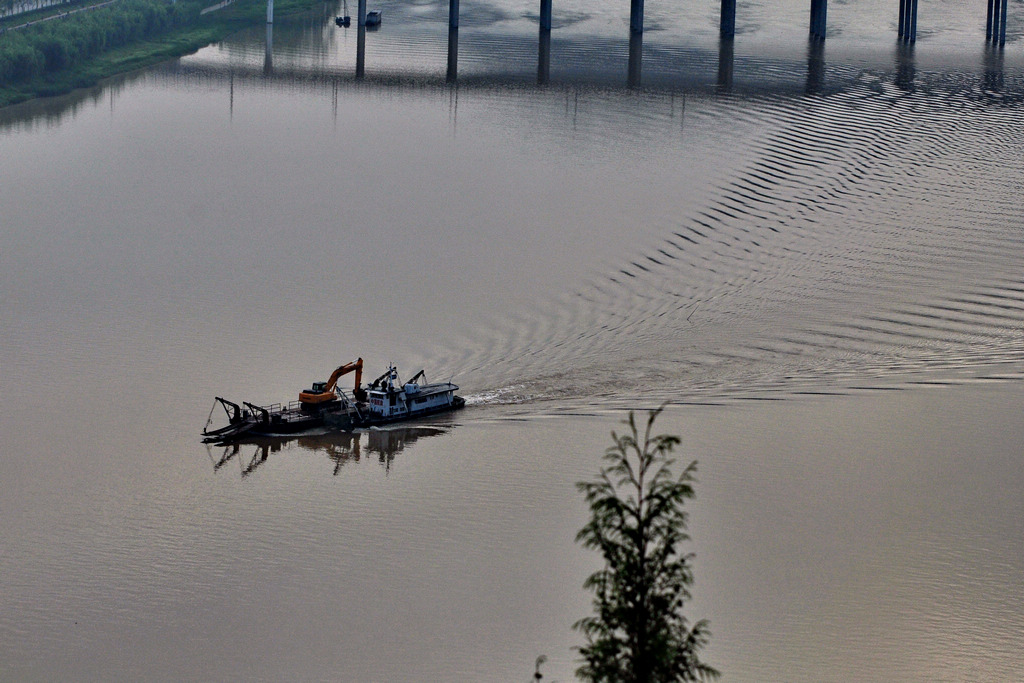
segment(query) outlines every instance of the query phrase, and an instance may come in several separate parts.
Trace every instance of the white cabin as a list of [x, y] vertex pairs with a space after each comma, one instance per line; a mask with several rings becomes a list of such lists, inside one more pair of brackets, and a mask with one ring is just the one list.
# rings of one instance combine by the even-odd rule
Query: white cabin
[[385, 374], [366, 389], [366, 403], [371, 419], [390, 421], [426, 414], [456, 406], [456, 398], [453, 394], [459, 387], [449, 382], [430, 384], [420, 384], [419, 380], [425, 378], [422, 370], [408, 382], [402, 384], [399, 379], [397, 369], [391, 365]]

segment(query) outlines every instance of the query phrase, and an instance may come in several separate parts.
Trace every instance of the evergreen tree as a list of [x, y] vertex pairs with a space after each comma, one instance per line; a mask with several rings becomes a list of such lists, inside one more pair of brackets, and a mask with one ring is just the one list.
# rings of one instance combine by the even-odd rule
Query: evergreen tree
[[584, 634], [588, 644], [579, 648], [582, 664], [576, 675], [593, 683], [661, 683], [717, 679], [719, 672], [698, 660], [698, 651], [707, 644], [710, 634], [705, 619], [690, 627], [682, 612], [693, 581], [692, 554], [682, 554], [681, 545], [689, 540], [684, 502], [694, 496], [696, 461], [690, 463], [678, 477], [673, 477], [671, 451], [680, 438], [669, 435], [650, 435], [661, 408], [649, 412], [645, 430], [641, 436], [632, 410], [624, 423], [630, 430], [621, 436], [612, 431], [613, 445], [606, 450], [605, 464], [595, 481], [576, 483], [590, 507], [591, 519], [579, 532], [576, 539], [586, 548], [600, 551], [605, 561], [604, 568], [590, 576], [583, 585], [594, 592], [595, 615], [581, 620], [573, 627]]

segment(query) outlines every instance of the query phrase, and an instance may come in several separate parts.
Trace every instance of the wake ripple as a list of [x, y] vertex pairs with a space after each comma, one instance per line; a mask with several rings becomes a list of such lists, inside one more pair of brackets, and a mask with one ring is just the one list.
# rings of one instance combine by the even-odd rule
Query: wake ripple
[[477, 331], [447, 364], [472, 384], [489, 388], [480, 401], [517, 402], [550, 399], [602, 404], [637, 401], [717, 402], [955, 382], [1024, 378], [1024, 221], [1019, 202], [1024, 155], [1019, 135], [1020, 107], [977, 97], [976, 83], [941, 84], [906, 93], [881, 76], [862, 75], [846, 90], [823, 97], [763, 97], [742, 101], [743, 109], [764, 120], [770, 133], [747, 142], [757, 150], [750, 164], [717, 186], [704, 206], [689, 209], [677, 225], [660, 226], [663, 238], [563, 297], [501, 318], [487, 329]]

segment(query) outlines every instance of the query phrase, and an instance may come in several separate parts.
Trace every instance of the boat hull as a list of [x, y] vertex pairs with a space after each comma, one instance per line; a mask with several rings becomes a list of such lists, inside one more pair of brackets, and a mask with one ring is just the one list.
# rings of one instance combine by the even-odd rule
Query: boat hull
[[348, 415], [356, 411], [350, 407], [342, 407], [335, 410], [324, 410], [314, 413], [293, 409], [286, 409], [268, 416], [248, 414], [230, 422], [227, 426], [218, 429], [203, 431], [203, 441], [207, 443], [226, 443], [256, 436], [286, 436], [325, 426], [329, 417], [335, 418], [340, 425]]
[[436, 406], [408, 412], [401, 415], [391, 416], [380, 416], [369, 413], [341, 415], [336, 413], [324, 416], [324, 422], [327, 426], [344, 430], [404, 422], [441, 413], [451, 412], [463, 408], [465, 404], [465, 399], [454, 395], [450, 404]]
[[373, 415], [365, 407], [351, 406], [338, 410], [325, 410], [318, 414], [310, 414], [299, 411], [284, 411], [278, 415], [281, 419], [264, 420], [259, 418], [245, 417], [224, 427], [203, 432], [203, 442], [208, 443], [224, 444], [255, 437], [274, 436], [287, 436], [322, 427], [344, 431], [409, 421], [419, 418], [457, 410], [465, 406], [465, 399], [453, 395], [451, 403], [409, 412], [401, 415], [388, 417]]

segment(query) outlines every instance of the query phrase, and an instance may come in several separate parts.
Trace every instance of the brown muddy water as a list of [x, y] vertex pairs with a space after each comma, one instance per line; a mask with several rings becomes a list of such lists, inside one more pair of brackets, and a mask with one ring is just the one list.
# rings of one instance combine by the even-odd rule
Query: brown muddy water
[[[683, 436], [680, 458], [699, 460], [698, 497], [691, 509], [697, 577], [689, 616], [710, 619], [713, 636], [705, 657], [731, 681], [1007, 681], [1024, 679], [1024, 421], [1023, 61], [1016, 32], [1003, 53], [987, 52], [975, 18], [957, 5], [936, 8], [913, 51], [894, 46], [895, 11], [876, 3], [835, 5], [826, 49], [807, 48], [804, 3], [749, 8], [733, 47], [718, 45], [716, 17], [705, 8], [649, 9], [640, 70], [630, 69], [626, 11], [567, 3], [543, 58], [531, 4], [465, 3], [453, 75], [444, 4], [383, 5], [385, 25], [364, 35], [332, 25], [336, 5], [243, 34], [187, 57], [68, 98], [0, 111], [0, 681], [528, 681], [542, 653], [546, 681], [572, 679], [576, 621], [590, 609], [582, 583], [598, 561], [572, 542], [587, 513], [572, 484], [591, 476], [624, 411], [669, 404], [660, 428]], [[264, 404], [284, 400], [359, 355], [373, 373], [388, 363], [460, 384], [470, 404], [459, 413], [386, 430], [209, 448], [198, 439], [215, 394]]]

